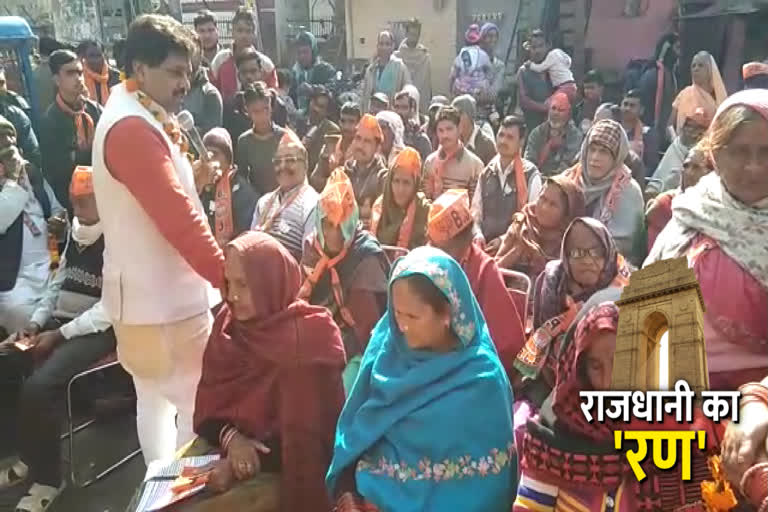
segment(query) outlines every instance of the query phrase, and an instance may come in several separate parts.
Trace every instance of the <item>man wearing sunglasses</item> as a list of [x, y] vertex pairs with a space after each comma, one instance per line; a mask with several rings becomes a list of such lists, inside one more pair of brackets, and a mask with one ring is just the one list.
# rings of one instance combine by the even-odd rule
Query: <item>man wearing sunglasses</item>
[[308, 159], [306, 150], [295, 134], [288, 129], [281, 139], [273, 158], [278, 186], [275, 190], [261, 197], [257, 203], [250, 229], [263, 231], [273, 236], [300, 262], [302, 254], [302, 241], [313, 229], [315, 225], [316, 206], [319, 195], [307, 182]]

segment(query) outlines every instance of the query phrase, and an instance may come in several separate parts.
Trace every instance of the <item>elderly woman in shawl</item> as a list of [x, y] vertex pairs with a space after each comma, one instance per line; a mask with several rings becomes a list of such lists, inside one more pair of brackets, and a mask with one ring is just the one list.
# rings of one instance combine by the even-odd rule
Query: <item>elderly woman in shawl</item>
[[502, 268], [511, 269], [525, 273], [533, 280], [544, 270], [546, 263], [559, 257], [565, 230], [575, 218], [584, 216], [584, 194], [573, 181], [559, 175], [554, 177], [547, 178], [537, 200], [525, 205], [521, 211], [514, 214], [511, 224], [502, 238], [501, 246], [495, 257], [497, 264]]
[[[615, 451], [613, 430], [629, 427], [587, 421], [581, 409], [579, 395], [581, 391], [608, 391], [611, 386], [616, 338], [619, 321], [619, 309], [615, 304], [622, 291], [617, 288], [609, 288], [595, 294], [584, 306], [566, 335], [556, 360], [557, 376], [553, 391], [537, 414], [526, 417], [516, 414], [516, 438], [521, 468], [521, 481], [512, 511], [571, 510], [598, 512], [609, 510], [617, 512], [704, 510], [701, 503], [701, 481], [709, 477], [706, 457], [697, 450], [692, 454], [693, 480], [682, 482], [679, 466], [673, 471], [648, 469], [648, 477], [641, 483], [633, 476], [623, 455]], [[715, 453], [717, 436], [713, 425], [696, 409], [693, 423], [683, 428], [707, 431], [707, 454]], [[648, 430], [681, 429], [673, 422], [650, 424], [635, 419], [631, 424], [632, 430]], [[701, 508], [685, 508], [691, 505]]]
[[602, 120], [592, 125], [584, 139], [579, 163], [565, 172], [566, 176], [574, 180], [584, 192], [586, 205], [586, 214], [598, 220], [607, 227], [621, 254], [638, 267], [645, 255], [646, 238], [644, 220], [644, 205], [643, 196], [639, 184], [631, 177], [631, 172], [624, 163], [629, 150], [629, 144], [625, 131], [618, 122], [611, 120]]
[[292, 87], [290, 94], [296, 103], [298, 109], [306, 112], [309, 106], [311, 88], [306, 85], [325, 85], [334, 78], [336, 72], [333, 66], [327, 62], [319, 55], [318, 46], [316, 38], [310, 31], [300, 31], [295, 40], [296, 54], [296, 61], [291, 70], [293, 76]]
[[415, 149], [407, 147], [396, 158], [391, 171], [387, 174], [383, 195], [376, 200], [373, 206], [370, 232], [384, 245], [401, 247], [409, 250], [425, 244], [430, 203], [419, 189], [421, 178], [421, 158]]
[[[467, 278], [456, 260], [436, 248], [420, 247], [398, 261], [390, 279], [388, 309], [374, 331], [357, 379], [339, 420], [333, 459], [326, 480], [331, 495], [338, 500], [338, 511], [391, 511], [460, 510], [464, 512], [509, 512], [516, 487], [516, 460], [514, 452], [512, 424], [513, 399], [510, 386]], [[457, 413], [468, 410], [476, 411], [472, 414]]]
[[389, 110], [385, 110], [375, 115], [383, 134], [383, 141], [381, 147], [381, 152], [385, 159], [389, 168], [391, 169], [397, 156], [405, 147], [404, 140], [404, 124], [402, 118], [395, 112]]
[[[339, 330], [326, 308], [314, 306], [296, 298], [301, 282], [300, 269], [294, 258], [280, 243], [265, 233], [246, 232], [225, 247], [226, 301], [218, 312], [203, 359], [202, 376], [197, 391], [194, 421], [195, 431], [211, 446], [221, 450], [222, 460], [215, 468], [210, 484], [219, 491], [226, 491], [238, 481], [249, 480], [260, 472], [279, 473], [279, 510], [306, 511], [331, 510], [322, 478], [331, 459], [334, 429], [344, 401], [342, 382], [345, 354]], [[256, 498], [251, 494], [242, 499], [252, 506]], [[265, 488], [254, 484], [254, 490]]]
[[306, 276], [298, 296], [315, 305], [325, 306], [332, 311], [334, 319], [341, 330], [349, 364], [345, 376], [345, 389], [349, 389], [356, 374], [360, 356], [365, 351], [372, 329], [386, 309], [387, 276], [389, 272], [389, 262], [378, 241], [363, 229], [359, 221], [359, 212], [350, 180], [341, 168], [337, 168], [331, 175], [318, 201], [315, 232], [305, 240], [302, 264]]
[[676, 257], [686, 256], [698, 279], [707, 309], [704, 315], [704, 336], [707, 341], [707, 357], [711, 389], [733, 390], [748, 381], [760, 381], [768, 372], [768, 324], [765, 320], [765, 313], [768, 309], [768, 264], [766, 238], [768, 231], [768, 102], [764, 91], [755, 89], [736, 93], [721, 104], [704, 142], [713, 157], [715, 171], [701, 178], [697, 185], [686, 190], [672, 201], [672, 219], [659, 236], [645, 264]]
[[691, 64], [691, 71], [692, 85], [685, 88], [678, 94], [672, 105], [672, 111], [668, 124], [674, 128], [675, 132], [679, 132], [686, 120], [695, 113], [698, 109], [702, 109], [706, 119], [712, 119], [719, 106], [728, 96], [726, 89], [714, 57], [706, 51], [700, 51], [693, 58]]
[[523, 378], [525, 396], [538, 406], [548, 394], [554, 382], [554, 358], [557, 343], [570, 326], [583, 304], [596, 292], [609, 286], [622, 287], [629, 283], [629, 270], [622, 256], [617, 251], [616, 246], [607, 228], [597, 220], [586, 216], [574, 220], [566, 230], [562, 242], [560, 259], [549, 262], [535, 284], [533, 294], [533, 324], [534, 332], [518, 355], [514, 366]]

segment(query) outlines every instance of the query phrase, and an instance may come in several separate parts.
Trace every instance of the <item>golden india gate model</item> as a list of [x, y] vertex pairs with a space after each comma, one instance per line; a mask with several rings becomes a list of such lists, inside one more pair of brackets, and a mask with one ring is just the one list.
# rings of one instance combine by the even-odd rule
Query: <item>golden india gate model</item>
[[683, 257], [659, 261], [631, 274], [629, 286], [625, 287], [617, 304], [620, 310], [611, 388], [615, 390], [630, 390], [651, 391], [659, 389], [660, 375], [660, 344], [663, 333], [668, 332], [668, 381], [671, 390], [678, 379], [686, 380], [697, 396], [709, 386], [706, 352], [703, 330], [703, 316], [705, 308], [698, 282], [693, 270], [688, 268], [687, 259]]

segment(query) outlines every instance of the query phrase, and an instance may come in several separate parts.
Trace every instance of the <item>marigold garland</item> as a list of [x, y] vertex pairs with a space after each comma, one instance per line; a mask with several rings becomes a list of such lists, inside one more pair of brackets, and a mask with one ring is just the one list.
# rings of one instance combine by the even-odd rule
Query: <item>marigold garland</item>
[[727, 512], [734, 508], [738, 503], [730, 484], [725, 477], [721, 464], [720, 456], [713, 456], [708, 459], [708, 465], [714, 481], [705, 481], [701, 483], [702, 493], [702, 498], [708, 512]]
[[135, 95], [139, 103], [152, 114], [152, 115], [162, 126], [164, 131], [174, 144], [178, 145], [182, 154], [189, 155], [189, 144], [182, 132], [178, 122], [173, 116], [168, 115], [168, 113], [145, 93], [139, 89], [138, 84], [134, 78], [125, 80], [125, 86], [127, 91]]

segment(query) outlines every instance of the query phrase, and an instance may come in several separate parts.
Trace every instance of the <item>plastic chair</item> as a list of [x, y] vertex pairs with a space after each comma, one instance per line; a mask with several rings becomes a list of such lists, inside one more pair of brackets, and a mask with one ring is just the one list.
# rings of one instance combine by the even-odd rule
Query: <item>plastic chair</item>
[[67, 385], [66, 396], [67, 417], [68, 431], [62, 435], [62, 439], [69, 438], [69, 455], [70, 477], [71, 482], [75, 487], [83, 488], [88, 486], [104, 477], [130, 460], [141, 452], [140, 447], [88, 480], [82, 482], [76, 474], [74, 434], [83, 430], [95, 422], [95, 417], [75, 427], [74, 425], [72, 409], [72, 387], [78, 381], [93, 374], [101, 372], [114, 367], [120, 367], [116, 353], [112, 353], [85, 370], [73, 376]]
[[383, 245], [381, 246], [385, 253], [391, 265], [400, 257], [407, 255], [409, 252], [409, 250], [401, 247]]
[[528, 313], [529, 300], [532, 288], [532, 283], [529, 276], [521, 272], [505, 269], [499, 269], [507, 287], [508, 292], [510, 295], [524, 324], [524, 331], [528, 336], [532, 322], [532, 319]]

